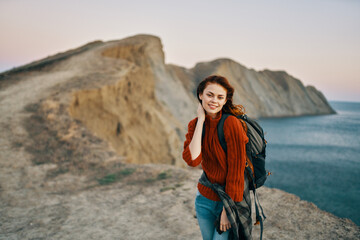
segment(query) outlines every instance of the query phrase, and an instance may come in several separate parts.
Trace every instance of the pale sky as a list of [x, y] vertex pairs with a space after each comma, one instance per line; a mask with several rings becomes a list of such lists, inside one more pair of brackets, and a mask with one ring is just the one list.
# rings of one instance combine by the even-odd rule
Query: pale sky
[[253, 1], [233, 0], [183, 0], [179, 1], [171, 0], [134, 0], [130, 1], [112, 0], [58, 0], [0, 0], [0, 72], [38, 60], [51, 55], [74, 48], [95, 40], [115, 40], [138, 34], [152, 34], [161, 38], [164, 48], [166, 62], [189, 68], [193, 67], [197, 62], [208, 61], [223, 57], [230, 58], [249, 68], [277, 70], [284, 70], [307, 85], [312, 85], [325, 94], [328, 100], [360, 101], [360, 0], [257, 0]]

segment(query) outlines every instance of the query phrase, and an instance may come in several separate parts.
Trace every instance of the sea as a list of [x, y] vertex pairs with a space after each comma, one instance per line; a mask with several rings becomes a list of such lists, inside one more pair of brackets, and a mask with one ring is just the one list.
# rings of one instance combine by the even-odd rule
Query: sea
[[346, 102], [330, 101], [329, 103], [338, 114], [281, 118], [258, 119], [264, 130], [266, 139], [268, 143], [266, 148], [267, 152], [266, 167], [271, 173], [264, 186], [281, 189], [298, 196], [302, 199], [316, 204], [319, 208], [342, 218], [348, 218], [360, 226], [360, 102]]

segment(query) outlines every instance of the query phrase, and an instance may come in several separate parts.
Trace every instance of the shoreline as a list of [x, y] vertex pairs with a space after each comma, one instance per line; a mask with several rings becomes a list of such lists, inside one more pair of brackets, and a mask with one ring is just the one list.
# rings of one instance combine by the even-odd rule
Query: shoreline
[[338, 215], [320, 207], [315, 203], [310, 200], [302, 199], [301, 196], [298, 195], [279, 188], [266, 186], [266, 183], [264, 186], [269, 189], [271, 189], [278, 190], [290, 195], [294, 195], [299, 201], [303, 201], [313, 205], [317, 207], [316, 208], [320, 209], [319, 210], [332, 215], [338, 218], [343, 220], [348, 221], [359, 227], [360, 227], [360, 225], [355, 223], [351, 218], [338, 216]]

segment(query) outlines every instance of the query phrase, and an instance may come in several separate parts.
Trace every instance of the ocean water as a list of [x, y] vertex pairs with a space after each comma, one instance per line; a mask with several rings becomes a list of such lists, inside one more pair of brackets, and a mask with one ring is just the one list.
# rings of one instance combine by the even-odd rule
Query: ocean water
[[315, 203], [320, 209], [330, 212], [339, 217], [349, 218], [358, 225], [360, 225], [360, 102], [329, 102], [337, 113], [333, 115], [313, 116], [286, 118], [260, 119], [259, 122], [263, 127], [267, 141], [267, 157], [266, 168], [272, 172], [265, 185], [269, 187], [278, 188], [298, 196], [303, 200]]

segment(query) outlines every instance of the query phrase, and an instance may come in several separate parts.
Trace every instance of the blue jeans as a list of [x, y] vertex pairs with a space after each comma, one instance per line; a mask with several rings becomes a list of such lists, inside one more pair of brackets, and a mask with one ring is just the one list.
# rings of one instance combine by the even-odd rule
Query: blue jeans
[[195, 202], [195, 208], [197, 217], [203, 240], [227, 240], [230, 229], [220, 235], [216, 230], [214, 223], [217, 218], [223, 210], [223, 205], [221, 201], [213, 201], [201, 195], [199, 191], [197, 191]]

